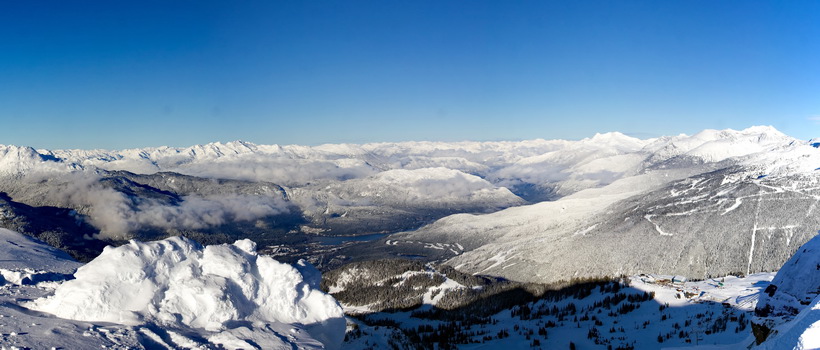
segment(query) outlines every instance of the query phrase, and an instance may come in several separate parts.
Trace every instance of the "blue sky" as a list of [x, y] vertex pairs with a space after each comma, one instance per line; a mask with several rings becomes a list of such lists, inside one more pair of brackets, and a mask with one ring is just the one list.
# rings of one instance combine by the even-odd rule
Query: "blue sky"
[[743, 128], [758, 124], [771, 125], [796, 138], [820, 137], [820, 99], [820, 2], [814, 1], [222, 1], [0, 1], [0, 143], [49, 148], [123, 148], [160, 145], [183, 146], [214, 141], [244, 140], [258, 143], [301, 144], [419, 140], [514, 140], [540, 138], [577, 139], [608, 131], [619, 131], [642, 137], [696, 132], [706, 128]]

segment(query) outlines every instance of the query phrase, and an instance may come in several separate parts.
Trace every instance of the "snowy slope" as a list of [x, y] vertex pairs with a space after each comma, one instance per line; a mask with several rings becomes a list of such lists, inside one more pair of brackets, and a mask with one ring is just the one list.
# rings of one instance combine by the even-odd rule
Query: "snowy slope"
[[820, 349], [820, 296], [810, 304], [804, 308], [790, 321], [777, 328], [777, 333], [758, 346], [756, 349], [777, 350], [781, 349], [796, 350]]
[[32, 238], [10, 230], [0, 228], [0, 261], [0, 271], [42, 270], [62, 274], [71, 274], [82, 265], [74, 260], [67, 254]]
[[[815, 235], [820, 222], [813, 213], [820, 199], [820, 151], [808, 143], [792, 139], [769, 127], [756, 127], [741, 131], [726, 130], [720, 131], [708, 130], [693, 136], [667, 137], [653, 140], [641, 150], [646, 157], [637, 169], [601, 187], [595, 186], [552, 201], [512, 208], [486, 215], [453, 215], [414, 231], [395, 235], [382, 244], [392, 251], [401, 252], [404, 244], [414, 255], [427, 254], [451, 258], [450, 263], [467, 272], [505, 276], [512, 279], [530, 281], [554, 281], [568, 276], [585, 277], [643, 273], [671, 273], [700, 278], [737, 272], [750, 273], [777, 269], [797, 247]], [[444, 245], [465, 247], [464, 251], [449, 256], [438, 251], [420, 252], [418, 246]]]
[[[346, 345], [379, 349], [395, 348], [396, 344], [423, 343], [431, 348], [437, 343], [446, 343], [460, 349], [495, 349], [564, 348], [571, 343], [578, 349], [634, 348], [639, 349], [786, 349], [803, 350], [820, 348], [820, 246], [820, 236], [801, 246], [778, 273], [758, 273], [743, 277], [729, 276], [710, 278], [698, 281], [686, 281], [680, 276], [644, 274], [629, 277], [627, 282], [580, 281], [562, 288], [548, 287], [542, 293], [506, 295], [497, 284], [484, 284], [478, 288], [497, 291], [481, 298], [482, 308], [451, 308], [417, 296], [430, 290], [446, 294], [464, 289], [465, 283], [455, 283], [447, 277], [463, 280], [465, 276], [451, 270], [445, 274], [415, 262], [389, 261], [350, 264], [326, 274], [325, 287], [340, 297], [347, 312], [359, 315], [357, 324], [349, 330]], [[398, 299], [384, 290], [412, 300], [411, 308], [395, 308]], [[769, 327], [767, 340], [758, 345], [761, 325]], [[485, 306], [505, 304], [504, 310], [486, 313]], [[349, 290], [358, 288], [370, 293], [351, 294]], [[439, 278], [419, 278], [430, 271]], [[538, 291], [538, 285], [530, 285], [529, 290]]]
[[767, 339], [759, 347], [765, 349], [813, 349], [820, 348], [820, 236], [817, 236], [799, 248], [791, 259], [785, 263], [761, 296], [755, 309], [755, 313], [758, 317], [753, 321], [765, 330], [759, 330], [759, 338]]
[[[647, 275], [629, 277], [627, 285], [600, 281], [575, 284], [561, 289], [550, 288], [538, 295], [500, 289], [498, 283], [471, 287], [497, 291], [488, 293], [461, 308], [443, 307], [417, 301], [414, 309], [394, 309], [382, 311], [378, 302], [362, 307], [356, 298], [344, 295], [344, 290], [336, 292], [348, 312], [359, 315], [355, 330], [349, 330], [345, 346], [352, 348], [392, 349], [398, 344], [411, 348], [421, 343], [427, 348], [433, 348], [437, 342], [461, 349], [563, 349], [573, 342], [577, 349], [672, 349], [676, 348], [699, 349], [746, 349], [753, 341], [748, 324], [755, 299], [767, 285], [773, 274], [756, 274], [743, 278], [729, 276], [696, 282], [670, 282], [673, 276]], [[457, 292], [442, 298], [452, 300], [455, 294], [470, 295], [470, 291], [457, 284], [448, 290], [422, 279], [415, 279], [415, 293], [431, 290], [438, 294]], [[402, 286], [410, 283], [409, 278], [418, 275], [407, 274], [386, 281]], [[378, 299], [378, 289], [371, 287], [371, 299]], [[367, 278], [363, 285], [369, 285], [383, 276], [374, 276], [378, 279]], [[398, 327], [404, 332], [390, 332]], [[499, 310], [498, 305], [507, 305]]]
[[0, 347], [24, 349], [72, 348], [81, 349], [116, 347], [141, 349], [139, 334], [131, 330], [118, 327], [111, 327], [61, 319], [33, 312], [20, 306], [21, 302], [47, 295], [55, 286], [68, 278], [81, 264], [71, 259], [68, 255], [32, 238], [10, 230], [0, 229], [0, 298], [0, 327], [3, 333], [0, 337]]

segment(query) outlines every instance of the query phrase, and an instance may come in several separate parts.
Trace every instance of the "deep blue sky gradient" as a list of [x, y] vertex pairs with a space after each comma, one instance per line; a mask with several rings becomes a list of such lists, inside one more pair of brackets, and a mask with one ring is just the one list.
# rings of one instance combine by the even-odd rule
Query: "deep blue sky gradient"
[[239, 139], [258, 143], [301, 144], [418, 140], [514, 140], [540, 138], [578, 139], [610, 130], [642, 137], [695, 132], [707, 128], [743, 128], [757, 124], [771, 125], [796, 138], [820, 137], [820, 87], [820, 1], [601, 1], [586, 1], [0, 1], [0, 143], [49, 148], [123, 148], [166, 145], [179, 146]]

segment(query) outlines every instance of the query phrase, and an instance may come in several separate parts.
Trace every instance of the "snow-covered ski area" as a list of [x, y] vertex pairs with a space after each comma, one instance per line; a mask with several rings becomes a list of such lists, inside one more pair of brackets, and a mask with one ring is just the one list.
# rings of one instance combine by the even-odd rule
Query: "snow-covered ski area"
[[[754, 344], [750, 321], [757, 299], [773, 277], [774, 273], [762, 273], [744, 277], [728, 276], [693, 282], [680, 281], [681, 276], [636, 275], [616, 283], [595, 283], [568, 288], [552, 293], [548, 292], [534, 301], [521, 304], [494, 314], [472, 318], [451, 318], [431, 319], [425, 311], [436, 305], [429, 300], [418, 310], [403, 312], [369, 312], [357, 305], [343, 305], [347, 311], [359, 315], [356, 337], [350, 337], [348, 344], [353, 348], [366, 348], [389, 349], [391, 344], [412, 341], [457, 343], [459, 349], [554, 349], [567, 348], [572, 343], [579, 349], [658, 349], [682, 347], [700, 349], [723, 349], [744, 348]], [[455, 287], [445, 281], [426, 289], [439, 295]], [[381, 328], [367, 325], [382, 324]], [[395, 329], [405, 330], [400, 335]]]

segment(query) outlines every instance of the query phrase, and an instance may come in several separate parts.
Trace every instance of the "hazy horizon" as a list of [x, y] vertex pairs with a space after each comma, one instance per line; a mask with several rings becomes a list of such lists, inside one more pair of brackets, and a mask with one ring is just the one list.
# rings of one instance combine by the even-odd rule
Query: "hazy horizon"
[[751, 125], [770, 125], [800, 140], [815, 137], [820, 125], [820, 45], [820, 3], [809, 1], [740, 3], [729, 1], [610, 2], [598, 1], [497, 3], [492, 1], [340, 2], [164, 2], [11, 2], [0, 7], [0, 108], [0, 143], [52, 149], [121, 149], [155, 145], [181, 146], [240, 139], [260, 144], [302, 144], [480, 140], [579, 139], [601, 132], [616, 131], [637, 135], [691, 134], [704, 129], [742, 129]]

